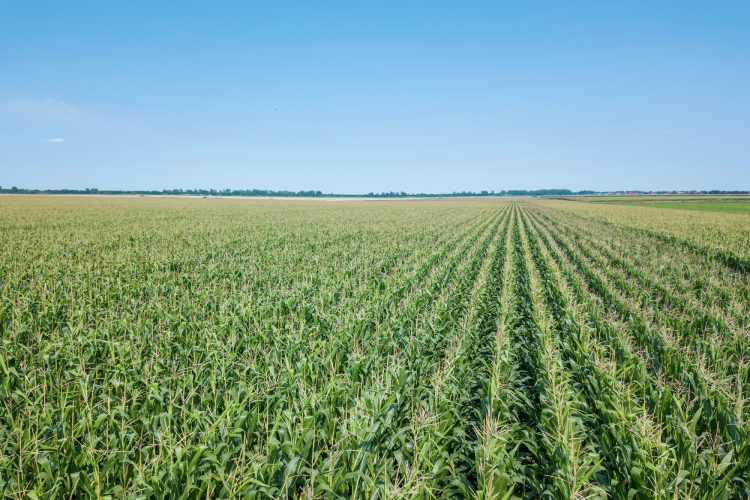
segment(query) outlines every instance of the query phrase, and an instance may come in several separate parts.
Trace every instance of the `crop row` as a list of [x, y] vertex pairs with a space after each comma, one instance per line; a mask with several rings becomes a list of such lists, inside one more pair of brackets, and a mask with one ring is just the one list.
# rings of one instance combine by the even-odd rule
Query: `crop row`
[[26, 207], [6, 201], [0, 244], [0, 492], [10, 498], [209, 498], [384, 499], [388, 498], [561, 499], [746, 498], [750, 492], [750, 388], [747, 276], [736, 266], [666, 237], [577, 216], [550, 203], [481, 202], [362, 204], [220, 201], [210, 206], [191, 200], [50, 201], [40, 198]]
[[[657, 429], [664, 452], [672, 455], [671, 460], [646, 467], [638, 465], [636, 474], [628, 474], [619, 469], [619, 477], [642, 488], [647, 488], [659, 496], [710, 497], [729, 497], [747, 488], [744, 479], [748, 461], [745, 425], [737, 421], [737, 400], [712, 385], [700, 360], [683, 347], [667, 338], [676, 324], [668, 311], [660, 311], [651, 302], [642, 300], [647, 290], [637, 293], [627, 287], [633, 284], [623, 279], [613, 279], [613, 270], [595, 258], [590, 240], [565, 234], [566, 227], [550, 222], [554, 219], [548, 214], [533, 214], [534, 224], [545, 234], [551, 254], [557, 254], [557, 264], [567, 268], [568, 281], [578, 290], [579, 300], [589, 309], [590, 323], [616, 350], [613, 355], [616, 361], [636, 362], [642, 378], [639, 385], [630, 385], [622, 401], [644, 400], [644, 412], [655, 422], [649, 426]], [[643, 472], [651, 469], [653, 475], [646, 484], [642, 484]], [[643, 393], [633, 397], [633, 388]], [[629, 351], [636, 357], [625, 356]]]

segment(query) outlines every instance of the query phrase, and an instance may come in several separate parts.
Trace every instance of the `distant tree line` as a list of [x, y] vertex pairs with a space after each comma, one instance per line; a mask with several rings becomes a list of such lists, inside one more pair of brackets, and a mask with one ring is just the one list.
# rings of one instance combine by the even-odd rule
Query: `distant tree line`
[[578, 195], [613, 194], [637, 194], [641, 195], [656, 194], [713, 194], [748, 194], [750, 191], [744, 190], [729, 191], [723, 190], [699, 191], [691, 190], [693, 191], [678, 191], [674, 190], [668, 191], [647, 191], [631, 190], [629, 191], [580, 191], [572, 194]]
[[191, 189], [153, 190], [149, 191], [139, 190], [126, 191], [122, 190], [100, 190], [96, 188], [87, 188], [83, 190], [67, 189], [49, 189], [45, 190], [16, 188], [4, 189], [0, 185], [0, 193], [23, 194], [96, 194], [119, 195], [173, 195], [204, 196], [232, 196], [313, 197], [359, 197], [382, 198], [419, 197], [459, 197], [482, 196], [543, 196], [584, 194], [595, 193], [591, 191], [582, 191], [577, 193], [567, 189], [518, 190], [484, 191], [477, 192], [467, 191], [437, 194], [431, 193], [384, 192], [380, 193], [371, 192], [367, 194], [337, 194], [333, 193], [325, 194], [320, 191], [281, 191], [254, 189], [242, 190]]
[[197, 189], [147, 190], [102, 190], [95, 188], [87, 188], [83, 190], [67, 189], [49, 189], [45, 190], [33, 189], [26, 189], [14, 187], [7, 189], [0, 188], [0, 193], [23, 194], [95, 194], [118, 195], [176, 195], [209, 196], [264, 196], [289, 197], [343, 196], [341, 195], [325, 195], [320, 191], [279, 191], [254, 189], [250, 190], [237, 190], [227, 189], [223, 190], [209, 189]]
[[[83, 190], [67, 189], [26, 189], [14, 187], [3, 189], [0, 185], [0, 193], [7, 194], [96, 194], [119, 195], [175, 195], [198, 196], [225, 196], [268, 197], [346, 197], [381, 198], [430, 197], [470, 197], [493, 196], [551, 196], [590, 195], [599, 194], [605, 192], [586, 190], [575, 192], [565, 189], [517, 190], [485, 191], [476, 192], [466, 191], [439, 194], [429, 193], [383, 192], [379, 193], [372, 192], [365, 194], [337, 194], [333, 193], [325, 194], [318, 190], [300, 191], [281, 191], [254, 189], [241, 190], [191, 189], [153, 190], [149, 191], [139, 190], [128, 191], [122, 190], [100, 190], [96, 188], [87, 188]], [[713, 190], [701, 192], [708, 194], [747, 194], [749, 191], [727, 191]], [[623, 194], [648, 194], [650, 191], [610, 191], [606, 193]], [[676, 191], [659, 191], [650, 193], [663, 194], [676, 194]]]
[[386, 197], [390, 198], [397, 197], [450, 197], [493, 196], [523, 196], [530, 195], [534, 196], [553, 195], [567, 195], [578, 194], [566, 189], [545, 189], [536, 191], [520, 190], [502, 190], [497, 192], [493, 191], [482, 191], [478, 192], [466, 191], [436, 194], [432, 193], [417, 193], [395, 192], [389, 192], [377, 193], [371, 192], [365, 195], [353, 195], [364, 197]]

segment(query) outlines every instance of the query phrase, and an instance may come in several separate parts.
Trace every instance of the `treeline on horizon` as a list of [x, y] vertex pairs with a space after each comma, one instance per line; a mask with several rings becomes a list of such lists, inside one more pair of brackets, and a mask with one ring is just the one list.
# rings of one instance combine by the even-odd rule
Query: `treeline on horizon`
[[[470, 197], [493, 196], [554, 196], [591, 195], [605, 193], [600, 191], [585, 190], [576, 192], [566, 189], [517, 190], [485, 191], [476, 192], [468, 191], [435, 194], [430, 193], [383, 192], [379, 193], [372, 192], [365, 194], [337, 194], [331, 193], [325, 194], [320, 191], [279, 191], [255, 189], [241, 190], [191, 189], [153, 190], [149, 191], [143, 190], [100, 190], [96, 188], [87, 188], [83, 190], [69, 189], [26, 189], [14, 187], [5, 189], [0, 186], [0, 194], [69, 194], [132, 195], [225, 196], [266, 197], [345, 197], [378, 198], [429, 197]], [[731, 191], [713, 190], [702, 192], [706, 194], [747, 194], [749, 191]], [[610, 191], [606, 193], [625, 194], [649, 194], [649, 191]], [[676, 191], [658, 191], [657, 194], [676, 194]]]
[[337, 194], [331, 193], [325, 194], [320, 191], [281, 191], [254, 189], [242, 190], [191, 189], [155, 190], [150, 191], [140, 190], [129, 191], [121, 190], [101, 190], [94, 188], [88, 188], [84, 190], [66, 189], [49, 189], [45, 190], [16, 188], [4, 189], [0, 186], [0, 193], [9, 194], [95, 194], [118, 195], [176, 195], [199, 196], [245, 196], [249, 197], [258, 196], [289, 197], [370, 197], [374, 198], [385, 197], [444, 197], [487, 196], [509, 195], [513, 196], [524, 195], [541, 196], [587, 194], [594, 194], [594, 191], [586, 191], [576, 192], [566, 189], [520, 190], [483, 191], [479, 192], [467, 191], [437, 194], [427, 193], [386, 192], [378, 193], [371, 192], [366, 194]]

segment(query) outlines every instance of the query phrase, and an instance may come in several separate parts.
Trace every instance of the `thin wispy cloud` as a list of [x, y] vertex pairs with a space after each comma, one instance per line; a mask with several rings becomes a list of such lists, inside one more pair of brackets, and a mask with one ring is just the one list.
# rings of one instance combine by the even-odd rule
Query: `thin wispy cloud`
[[39, 99], [28, 96], [23, 98], [13, 100], [0, 104], [0, 110], [7, 113], [15, 113], [28, 115], [37, 118], [45, 120], [75, 120], [83, 117], [83, 113], [77, 108], [65, 102], [52, 99]]
[[47, 139], [46, 142], [51, 143], [61, 143], [65, 142], [64, 138], [56, 138], [54, 139]]
[[[42, 99], [30, 96], [0, 101], [0, 113], [11, 115], [18, 119], [26, 118], [37, 121], [50, 122], [64, 122], [78, 126], [90, 126], [133, 131], [142, 131], [146, 129], [142, 121], [126, 117], [102, 113], [50, 98]], [[63, 140], [54, 139], [46, 142], [63, 142]]]

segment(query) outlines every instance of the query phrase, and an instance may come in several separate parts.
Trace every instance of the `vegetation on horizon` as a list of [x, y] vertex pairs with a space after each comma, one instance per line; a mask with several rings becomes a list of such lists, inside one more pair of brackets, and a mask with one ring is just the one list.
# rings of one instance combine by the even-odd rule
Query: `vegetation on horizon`
[[[182, 189], [142, 191], [104, 190], [89, 188], [82, 190], [63, 189], [53, 190], [22, 189], [15, 187], [4, 189], [0, 188], [0, 194], [95, 194], [118, 195], [140, 195], [205, 196], [279, 197], [348, 197], [371, 198], [437, 197], [467, 197], [490, 196], [543, 196], [579, 194], [566, 189], [519, 190], [483, 191], [478, 192], [466, 191], [447, 193], [423, 193], [389, 192], [361, 194], [325, 194], [320, 191], [279, 191], [254, 189], [240, 190], [226, 189], [222, 190], [210, 189]], [[583, 190], [581, 194], [591, 193]]]

